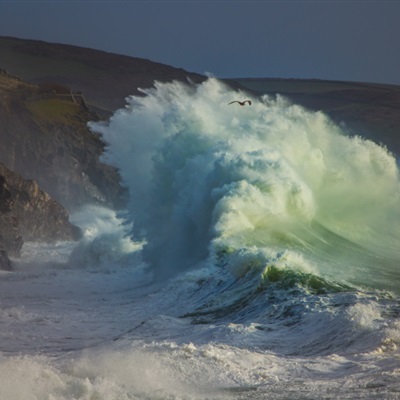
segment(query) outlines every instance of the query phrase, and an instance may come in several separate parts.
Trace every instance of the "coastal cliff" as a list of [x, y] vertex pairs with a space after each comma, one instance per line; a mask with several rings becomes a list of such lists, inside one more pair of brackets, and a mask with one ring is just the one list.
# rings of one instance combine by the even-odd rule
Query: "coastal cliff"
[[60, 87], [47, 85], [41, 86], [30, 84], [3, 71], [0, 74], [0, 160], [10, 169], [20, 174], [27, 179], [33, 179], [38, 182], [39, 186], [71, 211], [88, 202], [98, 203], [114, 207], [122, 206], [125, 191], [120, 185], [118, 173], [115, 168], [100, 162], [100, 158], [105, 146], [100, 137], [90, 132], [86, 125], [88, 121], [97, 120], [98, 116], [87, 110], [84, 103], [76, 100], [74, 95], [65, 88], [61, 90]]
[[[0, 269], [12, 269], [8, 256], [17, 257], [24, 241], [77, 240], [80, 231], [68, 222], [68, 213], [87, 203], [98, 204], [116, 209], [124, 207], [128, 193], [123, 186], [117, 169], [100, 161], [107, 145], [100, 136], [90, 131], [86, 124], [91, 121], [107, 121], [114, 111], [125, 106], [125, 98], [130, 95], [141, 95], [140, 89], [152, 87], [155, 81], [165, 82], [174, 80], [199, 83], [205, 80], [205, 76], [147, 60], [67, 45], [5, 37], [0, 38]], [[349, 135], [359, 135], [383, 144], [398, 157], [400, 153], [400, 86], [363, 83], [289, 79], [251, 78], [222, 80], [234, 90], [245, 90], [255, 97], [265, 95], [273, 96], [282, 95], [294, 102], [312, 110], [319, 110], [330, 116], [334, 122], [343, 126]]]
[[11, 269], [11, 264], [7, 256], [18, 257], [24, 241], [38, 241], [51, 242], [63, 240], [76, 240], [80, 238], [81, 234], [80, 229], [69, 222], [69, 218], [66, 209], [41, 189], [35, 181], [22, 178], [19, 174], [9, 170], [4, 164], [0, 163], [0, 269]]
[[166, 82], [175, 80], [182, 81], [202, 82], [207, 78], [203, 75], [189, 72], [183, 69], [144, 59], [109, 53], [102, 51], [63, 44], [7, 37], [0, 37], [0, 67], [19, 77], [27, 82], [38, 85], [49, 82], [63, 85], [74, 91], [78, 91], [84, 94], [88, 108], [103, 117], [108, 117], [117, 109], [125, 107], [125, 100], [127, 96], [140, 94], [140, 89], [152, 87], [155, 81]]
[[138, 89], [152, 86], [155, 80], [169, 81], [174, 79], [199, 81], [206, 78], [180, 69], [149, 61], [71, 46], [54, 44], [36, 41], [0, 37], [0, 259], [0, 269], [8, 270], [12, 268], [9, 256], [18, 257], [24, 241], [77, 240], [80, 230], [69, 223], [68, 214], [85, 204], [96, 204], [118, 209], [124, 207], [127, 197], [127, 190], [122, 185], [117, 169], [100, 161], [106, 145], [100, 136], [91, 132], [87, 126], [87, 122], [107, 119], [116, 109], [124, 106], [125, 97], [133, 93], [139, 93]]

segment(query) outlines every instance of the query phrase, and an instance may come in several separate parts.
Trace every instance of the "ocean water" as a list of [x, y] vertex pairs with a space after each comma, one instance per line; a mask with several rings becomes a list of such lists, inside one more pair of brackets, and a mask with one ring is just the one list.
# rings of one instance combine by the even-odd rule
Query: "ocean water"
[[125, 108], [115, 112], [107, 123], [91, 123], [89, 127], [108, 143], [104, 161], [117, 166], [131, 195], [127, 210], [118, 212], [89, 204], [70, 217], [85, 232], [80, 243], [61, 242], [51, 245], [25, 243], [21, 259], [14, 260], [15, 272], [0, 272], [0, 400], [252, 399], [400, 399], [400, 182], [397, 161], [386, 149], [359, 136], [350, 136], [322, 113], [310, 112], [280, 97], [252, 98], [252, 105], [227, 104], [246, 95], [230, 89], [212, 77], [202, 84], [157, 83], [153, 89], [143, 90], [144, 97], [129, 97]]

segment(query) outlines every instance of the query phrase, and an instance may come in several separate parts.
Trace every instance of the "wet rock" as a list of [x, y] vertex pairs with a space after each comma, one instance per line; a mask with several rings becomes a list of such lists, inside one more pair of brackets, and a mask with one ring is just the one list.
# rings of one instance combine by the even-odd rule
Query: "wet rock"
[[25, 179], [18, 174], [8, 169], [4, 164], [0, 163], [0, 269], [12, 269], [8, 256], [18, 257], [24, 241], [39, 241], [50, 242], [66, 240], [77, 240], [82, 236], [79, 228], [70, 223], [68, 213], [65, 208], [41, 189], [35, 181]]
[[6, 251], [4, 250], [0, 250], [0, 270], [4, 270], [8, 271], [12, 270], [11, 262]]

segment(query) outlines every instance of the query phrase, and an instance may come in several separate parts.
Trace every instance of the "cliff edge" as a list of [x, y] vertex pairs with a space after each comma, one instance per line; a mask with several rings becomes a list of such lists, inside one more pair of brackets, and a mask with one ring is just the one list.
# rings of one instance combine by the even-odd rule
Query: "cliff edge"
[[27, 180], [18, 174], [8, 169], [4, 164], [0, 163], [0, 269], [11, 270], [11, 264], [8, 256], [18, 257], [24, 241], [38, 241], [51, 242], [65, 240], [78, 240], [81, 235], [80, 229], [69, 222], [68, 214], [64, 207], [39, 188], [38, 184], [32, 180]]

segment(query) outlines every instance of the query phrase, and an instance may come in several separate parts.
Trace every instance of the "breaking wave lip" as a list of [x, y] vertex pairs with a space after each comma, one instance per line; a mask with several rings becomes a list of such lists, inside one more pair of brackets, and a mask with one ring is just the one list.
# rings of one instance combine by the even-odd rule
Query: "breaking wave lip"
[[107, 124], [90, 123], [91, 130], [101, 134], [108, 145], [105, 160], [119, 168], [124, 184], [129, 188], [131, 195], [129, 210], [133, 226], [132, 236], [144, 241], [143, 257], [162, 280], [205, 260], [215, 261], [222, 254], [230, 254], [227, 268], [239, 275], [253, 264], [266, 266], [280, 254], [290, 254], [293, 264], [285, 263], [285, 268], [292, 268], [343, 284], [395, 290], [399, 275], [398, 263], [400, 256], [397, 246], [400, 238], [399, 217], [399, 172], [394, 157], [384, 148], [357, 136], [349, 137], [322, 113], [308, 111], [279, 97], [252, 98], [252, 105], [245, 108], [227, 104], [246, 95], [239, 91], [234, 92], [216, 79], [211, 78], [199, 85], [155, 82], [155, 88], [143, 90], [144, 97], [131, 96], [125, 109], [117, 111]]

